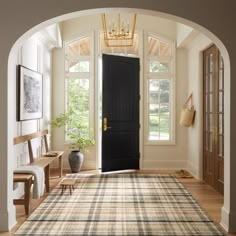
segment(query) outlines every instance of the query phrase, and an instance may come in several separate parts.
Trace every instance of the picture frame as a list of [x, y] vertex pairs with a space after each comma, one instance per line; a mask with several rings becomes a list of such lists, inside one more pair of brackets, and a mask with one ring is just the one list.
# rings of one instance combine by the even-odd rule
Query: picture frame
[[19, 65], [18, 70], [18, 113], [18, 121], [29, 120], [34, 119], [38, 119], [43, 117], [43, 75], [37, 72], [23, 66]]

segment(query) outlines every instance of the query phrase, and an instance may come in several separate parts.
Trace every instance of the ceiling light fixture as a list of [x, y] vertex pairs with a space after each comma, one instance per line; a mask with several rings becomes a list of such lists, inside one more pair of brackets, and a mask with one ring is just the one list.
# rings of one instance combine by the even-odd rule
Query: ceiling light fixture
[[120, 12], [117, 17], [114, 17], [114, 14], [110, 14], [108, 15], [102, 14], [102, 22], [104, 38], [104, 41], [107, 47], [126, 47], [133, 46], [133, 42], [135, 29], [136, 25], [136, 14], [129, 16], [132, 14], [126, 14], [125, 17], [121, 17]]

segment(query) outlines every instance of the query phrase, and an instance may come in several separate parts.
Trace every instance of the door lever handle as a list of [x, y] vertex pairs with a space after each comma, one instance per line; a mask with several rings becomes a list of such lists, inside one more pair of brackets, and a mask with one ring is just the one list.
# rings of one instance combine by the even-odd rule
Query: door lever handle
[[107, 131], [107, 130], [112, 128], [113, 127], [108, 127], [107, 124], [107, 119], [108, 118], [104, 117], [103, 122], [103, 131]]

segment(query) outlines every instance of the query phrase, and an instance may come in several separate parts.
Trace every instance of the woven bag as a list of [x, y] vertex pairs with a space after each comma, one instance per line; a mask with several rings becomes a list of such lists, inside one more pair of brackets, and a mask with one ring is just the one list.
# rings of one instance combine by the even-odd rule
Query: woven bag
[[195, 113], [194, 106], [192, 100], [192, 92], [186, 101], [182, 109], [180, 119], [180, 125], [187, 127], [191, 126], [193, 123]]

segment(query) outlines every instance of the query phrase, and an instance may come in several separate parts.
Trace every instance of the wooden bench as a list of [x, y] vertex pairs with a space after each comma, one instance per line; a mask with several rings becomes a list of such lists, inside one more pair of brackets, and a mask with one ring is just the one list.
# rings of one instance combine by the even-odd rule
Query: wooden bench
[[[26, 142], [28, 143], [28, 147], [30, 163], [27, 165], [36, 165], [41, 167], [44, 168], [45, 176], [45, 182], [46, 192], [50, 192], [50, 165], [54, 160], [58, 160], [58, 173], [59, 177], [62, 177], [62, 156], [64, 152], [65, 151], [54, 151], [52, 152], [56, 154], [52, 156], [47, 156], [47, 155], [36, 158], [33, 157], [33, 153], [31, 141], [32, 139], [41, 138], [43, 137], [44, 141], [45, 149], [46, 153], [49, 153], [49, 150], [47, 138], [48, 130], [45, 130], [37, 132], [21, 136], [15, 137], [13, 141], [14, 141], [14, 145]], [[27, 175], [19, 177], [20, 174], [14, 174], [13, 181], [16, 182], [23, 182], [27, 183]], [[17, 202], [21, 202], [21, 204], [25, 204], [29, 205], [28, 200], [25, 200], [26, 198], [22, 199], [17, 199], [22, 201], [15, 201], [16, 199], [14, 200], [14, 204]], [[30, 190], [30, 188], [29, 184], [25, 184], [25, 195], [27, 195]]]

